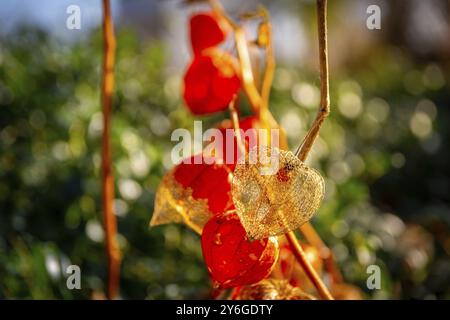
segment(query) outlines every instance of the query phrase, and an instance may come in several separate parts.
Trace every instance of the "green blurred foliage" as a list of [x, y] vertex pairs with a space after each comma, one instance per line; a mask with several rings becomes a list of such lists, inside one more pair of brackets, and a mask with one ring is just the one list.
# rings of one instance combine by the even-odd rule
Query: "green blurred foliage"
[[[334, 252], [347, 280], [358, 285], [372, 298], [450, 298], [448, 161], [450, 156], [443, 146], [448, 137], [449, 80], [440, 65], [415, 63], [387, 47], [365, 58], [364, 66], [355, 67], [348, 74], [340, 73], [332, 77], [332, 111], [314, 148], [309, 162], [323, 173], [326, 181], [327, 196], [313, 223]], [[101, 60], [101, 39], [98, 31], [86, 41], [62, 45], [42, 32], [25, 28], [13, 35], [1, 39], [0, 60], [0, 298], [65, 299], [87, 299], [101, 296], [105, 288], [106, 264], [101, 223], [100, 178], [100, 139], [102, 127], [100, 108], [99, 79]], [[118, 43], [112, 138], [119, 237], [123, 258], [121, 277], [121, 297], [126, 299], [205, 298], [211, 288], [202, 258], [199, 237], [182, 225], [169, 225], [149, 229], [155, 192], [162, 175], [170, 168], [171, 132], [177, 128], [192, 128], [194, 119], [182, 105], [180, 98], [181, 74], [167, 75], [165, 46], [155, 41], [141, 41], [129, 30], [118, 33]], [[318, 78], [316, 72], [281, 65], [277, 70], [271, 100], [271, 110], [287, 131], [291, 148], [295, 148], [314, 117], [318, 101]], [[366, 287], [366, 266], [377, 263], [382, 269], [382, 290], [369, 291]], [[65, 268], [71, 264], [80, 265], [82, 272], [82, 290], [67, 290]], [[205, 127], [228, 115], [223, 114], [202, 119]], [[445, 192], [436, 184], [443, 179]], [[441, 193], [440, 199], [433, 192]]]

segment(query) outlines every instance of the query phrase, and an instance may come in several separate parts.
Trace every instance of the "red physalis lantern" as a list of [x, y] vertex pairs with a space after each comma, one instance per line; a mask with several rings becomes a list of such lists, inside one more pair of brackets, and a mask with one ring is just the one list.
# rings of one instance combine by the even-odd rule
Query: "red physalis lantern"
[[224, 41], [227, 35], [228, 31], [227, 26], [218, 19], [213, 13], [207, 12], [203, 12], [193, 15], [190, 19], [190, 36], [192, 48], [195, 55], [200, 54], [203, 50], [217, 45]]
[[250, 241], [237, 215], [232, 213], [228, 214], [225, 213], [212, 217], [204, 227], [201, 241], [204, 259], [209, 272], [217, 287], [223, 288], [227, 288], [252, 284], [260, 281], [269, 275], [273, 267], [278, 255], [278, 245], [277, 238], [273, 237], [260, 240]]
[[212, 160], [202, 155], [198, 155], [190, 158], [188, 163], [182, 163], [176, 166], [164, 176], [158, 188], [156, 195], [154, 213], [150, 225], [152, 226], [174, 222], [182, 222], [189, 226], [200, 234], [205, 223], [214, 215], [234, 208], [230, 195], [231, 190], [230, 181], [232, 177], [230, 169], [223, 164], [217, 163], [213, 163]]
[[238, 74], [238, 62], [233, 56], [219, 49], [210, 49], [203, 51], [203, 54], [195, 56], [184, 77], [184, 92], [183, 96], [187, 106], [194, 115], [206, 114], [221, 111], [226, 109], [234, 96], [240, 88], [240, 80]]

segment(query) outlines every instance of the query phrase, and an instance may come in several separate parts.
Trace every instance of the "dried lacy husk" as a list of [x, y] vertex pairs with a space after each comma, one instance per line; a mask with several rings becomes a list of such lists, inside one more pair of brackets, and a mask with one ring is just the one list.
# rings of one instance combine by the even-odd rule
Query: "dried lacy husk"
[[232, 172], [226, 165], [202, 154], [198, 154], [186, 159], [171, 170], [164, 176], [158, 188], [155, 199], [154, 213], [149, 226], [153, 226], [168, 223], [178, 222], [184, 223], [195, 231], [200, 234], [204, 225], [212, 215], [235, 209], [231, 199], [231, 186]]
[[192, 196], [192, 188], [185, 188], [174, 178], [173, 169], [163, 177], [163, 178], [157, 190], [153, 215], [149, 226], [155, 226], [170, 223], [184, 223], [200, 234], [203, 227], [211, 216], [206, 199], [194, 199]]
[[[319, 207], [324, 195], [324, 180], [316, 170], [308, 167], [302, 162], [290, 151], [282, 151], [277, 148], [261, 146], [252, 149], [246, 158], [245, 163], [241, 163], [236, 166], [232, 183], [232, 197], [239, 217], [250, 238], [257, 239], [280, 235], [296, 229], [311, 219]], [[268, 169], [271, 165], [264, 165], [261, 160], [266, 157], [278, 160], [278, 166], [273, 168], [270, 175]]]
[[285, 280], [270, 279], [266, 279], [256, 284], [248, 286], [242, 287], [239, 294], [237, 298], [239, 300], [315, 300], [317, 299], [313, 296], [304, 292], [299, 288], [293, 287]]

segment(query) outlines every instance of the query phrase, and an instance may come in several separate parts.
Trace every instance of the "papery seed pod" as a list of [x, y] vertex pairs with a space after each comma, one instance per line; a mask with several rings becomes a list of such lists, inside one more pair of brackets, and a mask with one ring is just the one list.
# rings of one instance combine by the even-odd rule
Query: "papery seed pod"
[[203, 50], [207, 49], [222, 43], [225, 39], [229, 30], [226, 24], [212, 12], [203, 12], [193, 15], [190, 19], [190, 38], [193, 51], [195, 55], [201, 54]]
[[225, 52], [218, 49], [207, 49], [200, 55], [195, 56], [184, 77], [184, 91], [183, 96], [187, 106], [193, 114], [200, 115], [222, 111], [226, 109], [234, 96], [240, 90], [240, 83], [237, 59]]
[[252, 284], [260, 281], [269, 275], [278, 256], [278, 243], [276, 238], [272, 237], [255, 241], [250, 241], [247, 236], [245, 231], [236, 215], [232, 213], [230, 214], [222, 214], [212, 217], [204, 227], [201, 240], [203, 255], [208, 271], [216, 286], [222, 288], [227, 288]]
[[[184, 223], [196, 231], [200, 233], [205, 223], [214, 215], [225, 211], [234, 208], [231, 200], [230, 189], [231, 172], [229, 168], [223, 164], [216, 163], [212, 164], [207, 164], [209, 160], [200, 155], [190, 158], [190, 163], [181, 163], [168, 172], [163, 178], [158, 188], [156, 195], [154, 212], [150, 224], [152, 226], [175, 222], [180, 222]], [[195, 159], [199, 160], [200, 164], [195, 164]]]
[[[315, 288], [301, 266], [297, 261], [290, 245], [284, 240], [279, 239], [280, 251], [278, 260], [271, 275], [271, 278], [287, 280], [291, 286], [300, 287], [307, 292]], [[301, 246], [309, 263], [310, 263], [320, 277], [323, 270], [323, 262], [318, 251], [315, 247], [301, 242]], [[284, 236], [279, 238], [285, 238]]]
[[361, 290], [357, 287], [353, 285], [342, 283], [340, 284], [335, 284], [331, 289], [331, 295], [333, 296], [335, 300], [363, 300], [364, 296]]
[[319, 207], [324, 195], [324, 181], [320, 174], [314, 169], [308, 167], [291, 152], [262, 146], [252, 150], [244, 163], [236, 165], [232, 185], [232, 196], [237, 212], [246, 231], [251, 238], [258, 239], [284, 234], [298, 228], [306, 222], [310, 220]]
[[299, 288], [296, 288], [290, 285], [286, 280], [276, 279], [265, 279], [258, 283], [248, 286], [242, 287], [236, 300], [317, 300], [314, 296], [306, 293]]

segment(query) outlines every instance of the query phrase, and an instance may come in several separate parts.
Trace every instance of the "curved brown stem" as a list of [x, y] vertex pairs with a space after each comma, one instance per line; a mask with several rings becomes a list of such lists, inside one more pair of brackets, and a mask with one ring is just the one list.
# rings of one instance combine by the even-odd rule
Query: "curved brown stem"
[[266, 39], [267, 43], [265, 45], [265, 69], [263, 81], [261, 90], [262, 104], [261, 109], [268, 109], [269, 103], [270, 92], [273, 80], [276, 64], [273, 49], [272, 32], [272, 28], [269, 22], [270, 18], [267, 10], [263, 8], [260, 8], [260, 11], [263, 18], [263, 22], [260, 26], [265, 34]]
[[236, 29], [238, 26], [238, 24], [234, 22], [234, 20], [229, 17], [226, 13], [220, 1], [216, 0], [208, 0], [211, 7], [216, 14], [227, 22], [232, 29]]
[[298, 149], [296, 154], [301, 161], [304, 161], [307, 157], [324, 121], [330, 112], [329, 83], [328, 58], [327, 27], [327, 0], [317, 0], [318, 31], [319, 39], [319, 51], [320, 73], [320, 83], [321, 81], [320, 90], [320, 107], [313, 124], [302, 143]]
[[286, 236], [293, 250], [294, 255], [301, 265], [306, 274], [311, 281], [314, 285], [322, 298], [328, 300], [334, 300], [330, 293], [311, 264], [309, 262], [294, 233], [289, 231]]
[[300, 227], [301, 232], [307, 241], [312, 245], [319, 250], [320, 256], [324, 260], [326, 271], [330, 274], [333, 284], [340, 283], [343, 281], [343, 277], [334, 259], [334, 255], [328, 247], [323, 241], [310, 222], [309, 222]]
[[249, 50], [247, 40], [246, 40], [244, 31], [241, 26], [237, 26], [234, 31], [235, 36], [236, 46], [239, 58], [241, 71], [241, 76], [243, 84], [244, 90], [248, 98], [253, 110], [256, 114], [260, 113], [262, 105], [262, 99], [260, 94], [256, 86], [251, 64]]
[[103, 117], [102, 150], [102, 192], [103, 220], [106, 238], [105, 244], [108, 263], [108, 276], [107, 295], [108, 299], [113, 299], [117, 297], [119, 289], [120, 258], [120, 250], [118, 246], [116, 237], [117, 231], [117, 225], [116, 218], [113, 211], [114, 187], [114, 180], [111, 163], [111, 148], [110, 139], [111, 123], [112, 95], [114, 84], [114, 75], [113, 71], [115, 59], [115, 51], [116, 45], [112, 20], [111, 16], [109, 0], [103, 0], [103, 61], [101, 91], [101, 97]]
[[242, 139], [242, 136], [240, 131], [239, 120], [239, 116], [235, 106], [235, 101], [236, 103], [237, 96], [234, 96], [232, 100], [229, 105], [229, 109], [232, 122], [233, 128], [234, 129], [237, 142], [237, 145], [242, 155], [246, 155], [246, 150], [244, 142]]
[[235, 42], [240, 64], [240, 72], [244, 91], [247, 96], [253, 111], [259, 115], [262, 100], [255, 83], [250, 59], [250, 55], [247, 41], [245, 35], [245, 33], [241, 26], [235, 22], [229, 17], [218, 0], [209, 0], [210, 5], [215, 13], [221, 18], [228, 23], [228, 24], [234, 32]]

